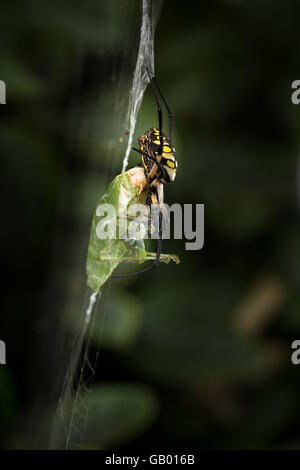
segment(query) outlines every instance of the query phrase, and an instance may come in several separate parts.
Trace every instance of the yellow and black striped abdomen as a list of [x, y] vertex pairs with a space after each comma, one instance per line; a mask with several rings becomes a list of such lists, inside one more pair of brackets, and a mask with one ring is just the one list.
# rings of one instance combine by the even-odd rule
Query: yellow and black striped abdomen
[[[151, 179], [157, 178], [161, 183], [173, 182], [176, 176], [177, 164], [175, 153], [175, 148], [172, 147], [168, 137], [163, 132], [162, 137], [162, 143], [160, 140], [159, 129], [153, 128], [140, 137], [139, 141], [140, 149], [143, 153], [142, 160], [146, 173], [151, 175]], [[156, 168], [155, 174], [151, 173], [155, 163], [153, 159], [157, 161], [163, 169], [163, 174], [159, 167]], [[160, 156], [160, 150], [162, 147], [162, 152]], [[153, 158], [148, 158], [147, 155], [149, 155]]]

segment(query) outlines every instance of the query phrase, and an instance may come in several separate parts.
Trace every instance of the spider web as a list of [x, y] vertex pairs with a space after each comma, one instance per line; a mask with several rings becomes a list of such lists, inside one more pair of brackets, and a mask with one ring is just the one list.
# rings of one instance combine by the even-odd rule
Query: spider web
[[[74, 341], [71, 349], [69, 361], [62, 386], [50, 440], [50, 449], [76, 449], [84, 447], [85, 432], [89, 414], [90, 397], [93, 390], [92, 386], [94, 381], [96, 369], [100, 358], [100, 350], [107, 307], [109, 299], [110, 281], [108, 281], [105, 286], [98, 291], [90, 294], [87, 291], [82, 316], [82, 328], [78, 336]], [[148, 82], [148, 78], [145, 67], [146, 65], [154, 74], [154, 29], [162, 4], [162, 0], [142, 0], [141, 22], [138, 53], [129, 98], [126, 123], [125, 127], [129, 130], [127, 146], [122, 167], [122, 173], [126, 170], [132, 145], [135, 128], [138, 114]], [[90, 349], [92, 337], [97, 339], [97, 349], [92, 359]], [[116, 127], [120, 127], [120, 123], [116, 123]], [[135, 16], [140, 13], [136, 10]]]

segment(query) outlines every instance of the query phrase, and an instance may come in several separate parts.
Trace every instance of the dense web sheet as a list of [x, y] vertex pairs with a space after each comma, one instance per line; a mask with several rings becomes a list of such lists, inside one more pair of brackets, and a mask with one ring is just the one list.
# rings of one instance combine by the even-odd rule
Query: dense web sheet
[[137, 116], [143, 97], [146, 88], [149, 80], [145, 68], [146, 65], [152, 74], [154, 74], [154, 44], [153, 33], [152, 5], [150, 0], [143, 0], [142, 22], [139, 48], [132, 86], [130, 93], [128, 113], [129, 131], [129, 135], [127, 147], [123, 163], [122, 172], [126, 171], [128, 164], [128, 160], [132, 145]]
[[[82, 330], [73, 345], [54, 421], [50, 443], [50, 448], [73, 449], [80, 448], [84, 446], [86, 424], [88, 419], [90, 394], [92, 393], [92, 385], [99, 357], [101, 341], [106, 312], [106, 307], [109, 294], [109, 283], [107, 283], [103, 293], [103, 288], [90, 294], [87, 290], [82, 325]], [[162, 3], [160, 0], [143, 0], [141, 10], [142, 14], [138, 52], [129, 99], [127, 115], [127, 129], [129, 128], [128, 142], [123, 162], [122, 173], [126, 170], [131, 149], [139, 109], [149, 80], [146, 72], [145, 65], [154, 73], [154, 26], [159, 14]], [[90, 356], [90, 343], [92, 337], [97, 337], [98, 349], [92, 360]], [[136, 15], [141, 14], [138, 9]]]

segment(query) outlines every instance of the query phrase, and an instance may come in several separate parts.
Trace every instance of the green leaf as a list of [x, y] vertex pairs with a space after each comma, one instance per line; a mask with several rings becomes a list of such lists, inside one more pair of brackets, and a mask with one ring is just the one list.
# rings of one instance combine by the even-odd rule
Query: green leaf
[[[143, 239], [121, 239], [124, 232], [123, 226], [120, 222], [124, 217], [129, 221], [128, 212], [132, 204], [142, 204], [145, 208], [145, 217], [147, 217], [149, 212], [149, 206], [146, 205], [147, 192], [145, 190], [147, 185], [143, 169], [137, 167], [117, 176], [109, 186], [106, 192], [100, 200], [93, 218], [87, 260], [87, 284], [92, 290], [97, 291], [110, 276], [121, 261], [134, 261], [140, 263], [157, 258], [155, 253], [146, 252]], [[105, 223], [107, 227], [111, 224], [116, 224], [116, 234], [112, 234], [104, 239], [99, 238], [97, 234], [97, 229], [102, 222], [99, 209], [106, 204], [113, 206], [117, 219], [112, 216], [111, 221], [109, 213], [105, 218]], [[172, 260], [177, 263], [180, 261], [176, 255], [167, 255], [161, 254], [160, 261], [167, 263]], [[104, 231], [104, 222], [102, 227]]]

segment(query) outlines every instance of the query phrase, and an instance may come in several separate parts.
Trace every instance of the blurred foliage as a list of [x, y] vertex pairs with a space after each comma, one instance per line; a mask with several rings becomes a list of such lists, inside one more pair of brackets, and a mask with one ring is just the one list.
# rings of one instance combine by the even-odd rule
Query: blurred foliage
[[[295, 0], [204, 0], [187, 5], [177, 0], [164, 2], [155, 37], [156, 73], [175, 115], [174, 141], [179, 165], [176, 182], [165, 189], [166, 202], [205, 203], [205, 246], [200, 252], [184, 251], [184, 240], [165, 241], [164, 251], [178, 253], [182, 264], [162, 266], [153, 272], [134, 278], [109, 281], [98, 305], [99, 323], [90, 340], [91, 357], [100, 349], [100, 358], [90, 391], [91, 410], [85, 432], [84, 448], [191, 446], [199, 448], [299, 448], [300, 388], [300, 368], [291, 364], [291, 342], [300, 337], [299, 294], [300, 277], [299, 188], [298, 161], [300, 121], [300, 110], [291, 104], [291, 82], [297, 78], [300, 62], [299, 26], [300, 3]], [[65, 2], [27, 0], [22, 8], [13, 0], [1, 6], [0, 78], [7, 84], [7, 106], [2, 107], [0, 134], [4, 226], [11, 230], [1, 230], [3, 292], [0, 337], [7, 345], [7, 366], [1, 366], [0, 384], [1, 447], [48, 447], [49, 435], [39, 436], [41, 416], [47, 417], [58, 401], [74, 337], [81, 333], [85, 294], [85, 260], [93, 211], [109, 182], [119, 173], [127, 141], [125, 117], [138, 43], [140, 20], [139, 0], [69, 0]], [[147, 90], [138, 121], [135, 140], [158, 120], [151, 90]], [[137, 164], [137, 155], [130, 155], [130, 166]], [[48, 434], [52, 424], [48, 417]]]
[[[141, 433], [155, 420], [158, 410], [158, 404], [155, 394], [146, 386], [122, 383], [106, 383], [94, 387], [91, 394], [82, 391], [68, 403], [67, 412], [69, 419], [72, 417], [73, 425], [68, 429], [61, 428], [59, 438], [64, 443], [69, 439], [73, 449], [77, 448], [77, 442], [79, 442], [78, 447], [87, 449], [92, 448], [105, 449], [118, 446], [123, 445], [129, 442]], [[82, 446], [82, 442], [83, 432], [86, 445]]]

